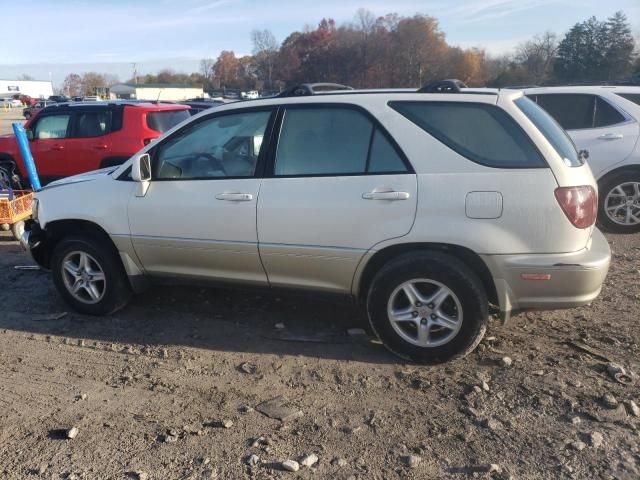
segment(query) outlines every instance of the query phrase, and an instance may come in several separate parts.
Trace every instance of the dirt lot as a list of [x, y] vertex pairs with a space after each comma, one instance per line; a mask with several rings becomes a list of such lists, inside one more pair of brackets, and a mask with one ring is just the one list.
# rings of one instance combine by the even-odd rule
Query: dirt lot
[[0, 107], [0, 134], [12, 133], [12, 123], [17, 122], [23, 123], [26, 121], [22, 115], [22, 108], [14, 108], [6, 111]]
[[[478, 350], [463, 361], [431, 368], [404, 364], [362, 335], [349, 335], [346, 330], [363, 326], [351, 305], [304, 297], [263, 295], [241, 291], [159, 287], [136, 299], [130, 307], [109, 318], [87, 317], [68, 311], [57, 295], [47, 273], [13, 269], [29, 262], [18, 246], [5, 233], [0, 238], [0, 471], [1, 479], [48, 478], [120, 479], [125, 478], [174, 479], [298, 478], [347, 479], [439, 478], [550, 479], [634, 479], [640, 476], [640, 419], [634, 405], [640, 402], [639, 384], [640, 236], [609, 236], [615, 257], [602, 297], [591, 306], [570, 311], [521, 315], [505, 328], [494, 323]], [[261, 402], [281, 396], [291, 402], [286, 421], [270, 418], [255, 409]], [[320, 461], [295, 473], [283, 471], [280, 462], [316, 453]], [[10, 122], [21, 120], [18, 111], [0, 114], [0, 133], [10, 131]], [[606, 368], [610, 361], [622, 365], [628, 375], [616, 376]], [[77, 427], [77, 437], [66, 439], [66, 430]], [[504, 366], [502, 357], [511, 357], [512, 366]]]
[[[410, 478], [579, 479], [637, 478], [640, 474], [640, 422], [630, 401], [640, 402], [637, 374], [640, 370], [638, 320], [640, 309], [640, 236], [610, 236], [615, 259], [601, 298], [590, 307], [552, 313], [532, 313], [516, 317], [508, 328], [494, 324], [480, 348], [463, 361], [431, 368], [401, 363], [377, 344], [345, 331], [361, 326], [353, 307], [312, 298], [258, 295], [241, 291], [159, 287], [136, 299], [131, 306], [110, 318], [91, 318], [67, 311], [46, 273], [13, 269], [29, 262], [16, 243], [5, 236], [0, 239], [0, 474], [3, 479], [46, 478], [118, 479], [123, 478], [179, 479], [294, 478], [364, 479]], [[288, 420], [271, 419], [254, 409], [259, 403], [282, 395], [294, 407]], [[315, 453], [320, 461], [295, 473], [282, 471], [279, 462]], [[628, 374], [615, 380], [607, 370], [608, 359], [623, 366]], [[75, 439], [65, 439], [65, 429], [78, 428]], [[506, 355], [514, 361], [509, 368], [501, 363]], [[584, 345], [595, 354], [575, 348]]]

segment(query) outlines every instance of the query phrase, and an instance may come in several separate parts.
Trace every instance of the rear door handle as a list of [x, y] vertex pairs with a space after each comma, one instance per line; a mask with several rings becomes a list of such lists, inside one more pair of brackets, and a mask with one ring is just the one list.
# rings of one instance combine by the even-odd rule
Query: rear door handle
[[253, 199], [253, 195], [248, 193], [232, 192], [227, 192], [223, 193], [217, 194], [215, 198], [219, 200], [232, 201], [238, 202], [241, 201], [250, 201]]
[[373, 200], [407, 200], [410, 196], [409, 192], [395, 191], [373, 191], [362, 194], [362, 199]]
[[55, 145], [51, 148], [53, 148], [53, 150], [59, 151], [64, 150], [64, 146], [62, 145]]
[[612, 133], [608, 133], [599, 136], [598, 139], [607, 140], [615, 140], [622, 139], [625, 137], [621, 134]]
[[108, 147], [108, 145], [104, 144], [97, 144], [99, 145], [94, 145], [94, 148], [100, 150], [106, 150]]

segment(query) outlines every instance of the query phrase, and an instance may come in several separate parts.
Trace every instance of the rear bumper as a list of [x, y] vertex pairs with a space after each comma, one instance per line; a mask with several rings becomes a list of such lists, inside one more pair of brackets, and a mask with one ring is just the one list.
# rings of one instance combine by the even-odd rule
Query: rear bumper
[[512, 312], [531, 310], [547, 310], [572, 308], [590, 303], [599, 295], [609, 267], [611, 254], [608, 242], [604, 236], [598, 229], [594, 229], [593, 235], [588, 247], [578, 252], [560, 254], [514, 255], [486, 255], [482, 256], [492, 274], [498, 295], [499, 304], [503, 320], [507, 320]]

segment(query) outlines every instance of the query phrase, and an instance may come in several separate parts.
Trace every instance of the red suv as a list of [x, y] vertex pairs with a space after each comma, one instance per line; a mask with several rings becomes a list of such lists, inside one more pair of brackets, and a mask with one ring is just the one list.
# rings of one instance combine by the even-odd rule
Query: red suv
[[[64, 103], [46, 106], [24, 124], [30, 140], [29, 144], [42, 184], [61, 178], [102, 168], [118, 165], [122, 163], [155, 138], [190, 116], [188, 107], [184, 105], [123, 101], [119, 102]], [[27, 174], [13, 134], [0, 136], [0, 178], [9, 179], [15, 187], [28, 185]]]

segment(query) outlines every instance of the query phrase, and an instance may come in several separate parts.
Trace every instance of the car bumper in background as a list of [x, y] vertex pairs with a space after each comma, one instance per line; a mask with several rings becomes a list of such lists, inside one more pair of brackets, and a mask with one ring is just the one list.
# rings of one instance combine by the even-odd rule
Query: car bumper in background
[[498, 295], [502, 320], [506, 321], [513, 312], [529, 310], [546, 310], [572, 308], [590, 303], [599, 295], [609, 267], [611, 254], [608, 242], [604, 236], [598, 229], [594, 229], [590, 245], [579, 252], [559, 254], [493, 255], [482, 256], [493, 276]]

